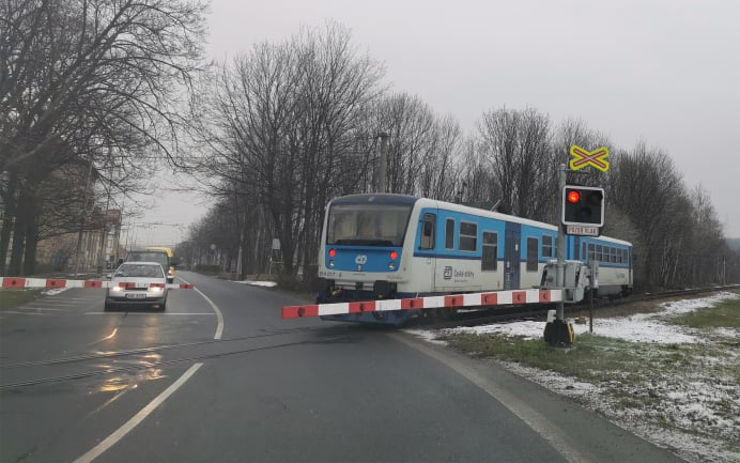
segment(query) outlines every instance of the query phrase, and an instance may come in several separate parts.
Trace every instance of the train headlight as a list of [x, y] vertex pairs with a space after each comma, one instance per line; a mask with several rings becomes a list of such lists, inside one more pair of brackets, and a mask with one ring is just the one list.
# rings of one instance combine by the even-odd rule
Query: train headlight
[[332, 268], [335, 266], [335, 262], [333, 260], [329, 260], [328, 265], [331, 269]]
[[396, 266], [394, 262], [390, 262], [388, 265], [388, 268], [391, 270], [395, 270]]

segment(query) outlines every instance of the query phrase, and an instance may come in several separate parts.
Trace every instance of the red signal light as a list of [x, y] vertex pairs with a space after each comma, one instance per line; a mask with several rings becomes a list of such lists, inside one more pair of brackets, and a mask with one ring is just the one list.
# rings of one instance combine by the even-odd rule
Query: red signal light
[[567, 201], [573, 204], [577, 203], [581, 199], [581, 195], [580, 191], [572, 190], [567, 193]]
[[336, 255], [336, 249], [333, 248], [329, 250], [329, 257], [334, 258]]
[[398, 256], [398, 253], [395, 251], [391, 251], [390, 254], [390, 259], [392, 260], [396, 260]]

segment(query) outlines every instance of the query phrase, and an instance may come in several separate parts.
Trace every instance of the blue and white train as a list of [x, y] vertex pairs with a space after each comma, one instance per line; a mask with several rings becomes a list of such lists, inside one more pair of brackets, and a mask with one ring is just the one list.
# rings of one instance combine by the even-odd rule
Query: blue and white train
[[[448, 202], [397, 194], [360, 194], [336, 198], [329, 203], [325, 216], [318, 262], [318, 274], [322, 287], [317, 299], [319, 303], [361, 300], [388, 299], [471, 292], [521, 289], [539, 287], [544, 264], [556, 257], [557, 226]], [[588, 237], [568, 236], [566, 240], [566, 259], [584, 261], [599, 260], [599, 296], [630, 292], [632, 286], [632, 246], [629, 242], [606, 237]], [[402, 323], [417, 311], [391, 311], [327, 316], [323, 319], [394, 324]]]

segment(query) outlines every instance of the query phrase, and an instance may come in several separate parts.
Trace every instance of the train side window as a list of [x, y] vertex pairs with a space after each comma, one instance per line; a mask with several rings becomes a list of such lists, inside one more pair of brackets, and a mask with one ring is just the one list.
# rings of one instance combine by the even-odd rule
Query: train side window
[[587, 257], [587, 244], [583, 242], [582, 247], [581, 258], [585, 261]]
[[616, 263], [617, 261], [617, 249], [615, 248], [611, 248], [610, 256], [610, 260], [612, 263]]
[[454, 249], [454, 233], [455, 223], [454, 219], [446, 219], [445, 242], [445, 249]]
[[553, 240], [552, 236], [548, 235], [542, 235], [542, 257], [548, 257], [553, 258]]
[[623, 250], [623, 262], [627, 264], [629, 264], [629, 257], [628, 250]]
[[588, 244], [588, 250], [589, 262], [595, 261], [596, 259], [595, 249], [595, 245], [591, 243], [592, 244]]
[[538, 248], [539, 243], [537, 238], [527, 237], [527, 250], [526, 271], [538, 271]]
[[595, 259], [601, 262], [602, 260], [603, 262], [602, 255], [602, 246], [600, 245], [596, 245], [595, 248]]
[[433, 249], [435, 246], [435, 230], [436, 214], [424, 214], [422, 222], [421, 236], [420, 245], [420, 249]]
[[482, 248], [481, 271], [493, 271], [497, 270], [497, 233], [484, 231], [482, 235]]
[[459, 249], [462, 251], [476, 251], [477, 247], [477, 224], [468, 222], [460, 222], [459, 239]]

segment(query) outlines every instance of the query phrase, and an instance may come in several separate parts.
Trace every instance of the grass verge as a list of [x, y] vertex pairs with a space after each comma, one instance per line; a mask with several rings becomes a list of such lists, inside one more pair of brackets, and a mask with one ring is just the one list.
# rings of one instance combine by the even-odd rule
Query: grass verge
[[723, 327], [728, 328], [740, 329], [740, 299], [733, 299], [723, 301], [712, 307], [675, 316], [665, 318], [666, 322], [698, 329], [706, 329], [719, 328]]
[[[740, 455], [740, 363], [740, 343], [723, 341], [711, 335], [713, 328], [737, 327], [740, 320], [739, 300], [730, 300], [709, 308], [672, 318], [671, 322], [706, 330], [705, 342], [673, 344], [634, 342], [586, 334], [579, 336], [572, 348], [565, 349], [549, 347], [542, 339], [530, 339], [501, 334], [448, 333], [442, 337], [453, 347], [476, 357], [490, 357], [515, 364], [512, 368], [523, 371], [525, 376], [572, 397], [581, 403], [633, 428], [658, 430], [677, 436], [663, 444], [670, 447], [681, 448], [680, 442], [710, 442], [704, 446], [717, 452], [711, 461], [726, 461], [727, 455]], [[687, 450], [695, 461], [704, 461], [699, 450]]]
[[41, 290], [35, 289], [0, 289], [0, 310], [10, 309], [33, 300], [40, 296]]
[[547, 370], [574, 377], [583, 382], [596, 382], [623, 381], [633, 377], [636, 383], [644, 371], [648, 370], [655, 374], [659, 374], [669, 366], [684, 359], [686, 355], [681, 345], [659, 345], [636, 343], [610, 338], [588, 335], [579, 336], [573, 347], [568, 349], [553, 348], [540, 339], [527, 339], [495, 334], [486, 335], [464, 334], [453, 334], [443, 338], [454, 347], [462, 351], [476, 356], [491, 357], [518, 363], [543, 370]]

